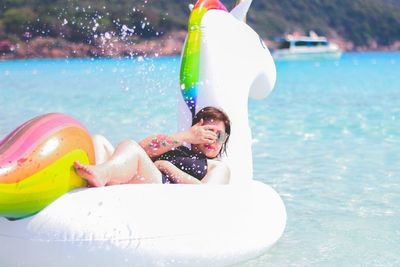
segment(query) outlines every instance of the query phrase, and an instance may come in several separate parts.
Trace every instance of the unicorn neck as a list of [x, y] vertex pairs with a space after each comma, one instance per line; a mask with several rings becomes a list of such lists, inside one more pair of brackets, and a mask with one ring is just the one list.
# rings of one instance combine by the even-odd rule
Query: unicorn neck
[[200, 0], [195, 5], [189, 18], [188, 33], [183, 53], [180, 74], [180, 80], [181, 92], [185, 102], [192, 114], [192, 118], [194, 116], [197, 102], [199, 75], [200, 55], [201, 33], [200, 26], [203, 16], [208, 10], [217, 9], [227, 11], [221, 2], [217, 0]]

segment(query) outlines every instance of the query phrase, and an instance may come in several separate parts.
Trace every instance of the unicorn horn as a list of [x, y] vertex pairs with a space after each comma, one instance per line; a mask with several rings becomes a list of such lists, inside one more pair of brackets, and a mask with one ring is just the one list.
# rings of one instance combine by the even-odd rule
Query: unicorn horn
[[239, 20], [245, 22], [246, 22], [246, 16], [250, 6], [252, 2], [252, 0], [237, 0], [236, 2], [236, 6], [232, 9], [230, 13]]

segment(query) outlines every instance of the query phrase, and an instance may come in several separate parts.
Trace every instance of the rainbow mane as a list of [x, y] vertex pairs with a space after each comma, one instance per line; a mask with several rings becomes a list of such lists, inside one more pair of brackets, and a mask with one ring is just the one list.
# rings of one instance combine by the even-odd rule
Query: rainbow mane
[[188, 26], [188, 33], [186, 42], [183, 53], [180, 74], [180, 82], [182, 95], [186, 104], [194, 117], [196, 108], [198, 84], [199, 80], [199, 72], [201, 37], [201, 31], [200, 26], [203, 15], [208, 11], [214, 9], [227, 11], [224, 5], [218, 0], [201, 0], [196, 3], [190, 15]]
[[11, 218], [22, 218], [36, 213], [63, 194], [75, 188], [85, 186], [85, 182], [76, 174], [72, 167], [75, 159], [86, 163], [94, 163], [94, 150], [91, 138], [84, 127], [77, 121], [72, 118], [62, 114], [47, 114], [33, 119], [23, 124], [10, 133], [0, 144], [0, 216]]

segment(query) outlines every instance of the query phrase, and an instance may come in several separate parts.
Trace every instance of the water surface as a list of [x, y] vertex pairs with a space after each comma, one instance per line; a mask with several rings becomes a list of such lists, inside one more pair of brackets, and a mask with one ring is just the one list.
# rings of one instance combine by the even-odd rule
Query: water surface
[[[238, 265], [239, 266], [400, 266], [400, 234], [400, 53], [347, 53], [339, 61], [321, 61], [277, 62], [278, 78], [276, 88], [268, 98], [260, 101], [250, 100], [250, 120], [253, 132], [254, 178], [269, 184], [277, 190], [284, 200], [288, 214], [287, 226], [283, 236], [277, 244], [261, 257]], [[178, 90], [179, 58], [175, 57], [120, 60], [115, 59], [25, 60], [0, 62], [0, 138], [25, 121], [35, 116], [50, 112], [62, 112], [73, 116], [86, 125], [91, 133], [102, 133], [114, 143], [127, 138], [138, 140], [156, 132], [172, 133], [176, 127], [176, 102]]]

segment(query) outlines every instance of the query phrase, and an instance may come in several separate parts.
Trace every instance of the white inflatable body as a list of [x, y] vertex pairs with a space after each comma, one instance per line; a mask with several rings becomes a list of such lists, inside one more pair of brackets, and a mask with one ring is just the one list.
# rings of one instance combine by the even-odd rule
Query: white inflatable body
[[[245, 0], [230, 13], [219, 10], [210, 10], [205, 13], [201, 23], [202, 35], [200, 62], [200, 78], [197, 109], [210, 105], [221, 107], [229, 116], [232, 122], [232, 131], [226, 160], [231, 167], [231, 185], [125, 185], [75, 190], [64, 195], [34, 216], [16, 221], [0, 218], [0, 267], [26, 266], [30, 267], [119, 266], [225, 266], [250, 259], [262, 254], [278, 240], [284, 231], [286, 220], [286, 211], [280, 196], [268, 185], [252, 180], [251, 134], [248, 122], [247, 101], [249, 95], [258, 98], [265, 97], [273, 89], [276, 74], [274, 63], [268, 50], [253, 30], [240, 20], [246, 13], [251, 1]], [[188, 127], [190, 113], [183, 100], [179, 103], [180, 128]]]
[[84, 190], [67, 193], [35, 216], [17, 221], [10, 221], [0, 217], [0, 267], [26, 266], [32, 267], [111, 266], [227, 266], [260, 255], [278, 239], [282, 233], [285, 222], [285, 209], [280, 198], [270, 187], [254, 182], [246, 186], [204, 185], [134, 185], [114, 186]]

